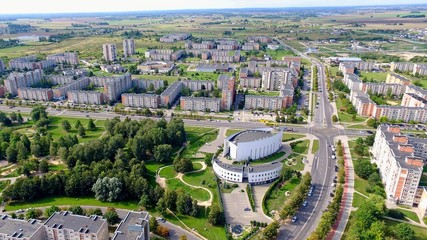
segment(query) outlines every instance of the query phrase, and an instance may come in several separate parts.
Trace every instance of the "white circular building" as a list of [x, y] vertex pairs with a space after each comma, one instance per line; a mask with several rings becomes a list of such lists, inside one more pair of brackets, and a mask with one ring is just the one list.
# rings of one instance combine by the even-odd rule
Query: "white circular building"
[[280, 130], [275, 132], [273, 128], [262, 128], [256, 129], [242, 131], [234, 134], [228, 137], [224, 141], [223, 157], [229, 156], [235, 161], [257, 160], [261, 158], [266, 157], [274, 153], [280, 149], [282, 144], [282, 136], [283, 132]]

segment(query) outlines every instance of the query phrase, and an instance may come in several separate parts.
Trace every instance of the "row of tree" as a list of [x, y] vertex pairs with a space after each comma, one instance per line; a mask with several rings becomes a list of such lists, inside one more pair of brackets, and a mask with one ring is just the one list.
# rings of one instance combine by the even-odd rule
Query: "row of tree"
[[284, 204], [283, 208], [280, 212], [280, 218], [282, 219], [286, 219], [290, 217], [291, 216], [295, 215], [296, 211], [300, 208], [303, 202], [306, 197], [308, 192], [311, 185], [311, 174], [307, 172], [302, 176], [301, 181], [298, 185], [293, 191], [288, 199]]

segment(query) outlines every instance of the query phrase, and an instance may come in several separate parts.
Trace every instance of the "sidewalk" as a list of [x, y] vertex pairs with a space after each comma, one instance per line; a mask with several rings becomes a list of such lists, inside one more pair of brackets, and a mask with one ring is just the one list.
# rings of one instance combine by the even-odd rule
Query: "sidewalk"
[[344, 156], [346, 175], [345, 180], [343, 197], [342, 199], [340, 212], [336, 221], [332, 228], [331, 233], [327, 239], [340, 240], [344, 232], [349, 219], [350, 214], [352, 210], [352, 205], [354, 190], [354, 171], [353, 164], [350, 153], [349, 149], [348, 140], [348, 136], [340, 136], [335, 140], [341, 140], [342, 145], [344, 150]]

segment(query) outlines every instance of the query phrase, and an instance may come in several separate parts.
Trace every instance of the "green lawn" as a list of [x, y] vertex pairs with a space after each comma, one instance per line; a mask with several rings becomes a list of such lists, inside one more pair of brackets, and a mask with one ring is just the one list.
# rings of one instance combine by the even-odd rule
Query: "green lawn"
[[[86, 129], [86, 136], [82, 138], [83, 137], [79, 137], [79, 142], [87, 142], [91, 140], [99, 138], [103, 133], [105, 130], [104, 123], [106, 122], [103, 120], [94, 120], [96, 126], [96, 130], [92, 131], [87, 130], [87, 126], [88, 124], [89, 118], [83, 119], [85, 118], [76, 118], [64, 117], [52, 116], [54, 117], [50, 117], [51, 122], [49, 125], [48, 130], [52, 135], [53, 139], [56, 140], [63, 136], [67, 134], [76, 134], [77, 136], [78, 132], [75, 126], [75, 125], [78, 119], [81, 123]], [[69, 121], [72, 128], [72, 130], [68, 133], [62, 128], [61, 124], [63, 120], [67, 120]]]
[[319, 140], [314, 140], [312, 148], [312, 154], [315, 154], [319, 149]]
[[273, 161], [277, 160], [282, 157], [287, 153], [284, 152], [277, 152], [265, 158], [260, 159], [253, 161], [251, 161], [251, 165], [257, 165], [262, 164], [269, 163]]
[[66, 170], [68, 169], [66, 164], [61, 163], [61, 164], [56, 165], [52, 164], [49, 164], [49, 171], [57, 171]]
[[420, 223], [420, 221], [416, 213], [408, 210], [406, 210], [399, 208], [400, 209], [396, 209], [401, 212], [406, 216], [404, 217], [406, 217], [418, 223]]
[[200, 148], [201, 147], [207, 143], [215, 140], [218, 134], [218, 129], [210, 128], [187, 127], [186, 127], [185, 130], [186, 128], [187, 139], [190, 145], [186, 147], [184, 151], [183, 152], [183, 156], [185, 156], [189, 157], [195, 154]]
[[369, 197], [370, 195], [371, 194], [366, 191], [366, 187], [369, 185], [368, 181], [361, 178], [355, 174], [354, 183], [354, 189], [359, 192]]
[[388, 74], [388, 72], [372, 72], [360, 71], [359, 74], [361, 80], [362, 80], [366, 77], [369, 81], [372, 79], [376, 82], [385, 82]]
[[292, 178], [280, 187], [280, 183], [272, 190], [270, 195], [265, 197], [266, 205], [265, 203], [266, 209], [266, 214], [269, 214], [272, 210], [276, 210], [280, 211], [284, 203], [287, 199], [288, 197], [284, 194], [288, 191], [290, 192], [299, 184], [300, 180], [300, 179], [296, 178]]
[[[427, 239], [427, 228], [424, 228], [416, 226], [409, 224], [410, 228], [415, 232], [415, 236], [416, 236], [414, 240], [423, 240]], [[383, 220], [390, 229], [394, 229], [392, 228], [401, 222], [399, 222], [387, 219], [383, 219]]]
[[229, 136], [235, 133], [242, 131], [243, 130], [235, 129], [227, 129], [226, 134], [226, 136]]
[[112, 202], [114, 203], [107, 202], [103, 202], [99, 201], [92, 197], [83, 197], [79, 198], [65, 197], [47, 197], [42, 199], [33, 201], [30, 203], [23, 203], [15, 202], [9, 203], [5, 206], [6, 211], [14, 211], [20, 209], [43, 207], [55, 205], [57, 206], [80, 205], [96, 206], [105, 207], [112, 207], [124, 209], [134, 210], [138, 210], [138, 206], [136, 201], [130, 201]]
[[187, 183], [192, 185], [201, 186], [205, 187], [209, 189], [212, 189], [212, 193], [216, 191], [216, 182], [212, 167], [209, 167], [203, 171], [191, 173], [188, 173], [183, 176], [183, 180]]
[[160, 177], [168, 179], [175, 178], [177, 176], [177, 172], [174, 170], [173, 166], [167, 166], [169, 167], [162, 168], [159, 173]]
[[0, 192], [1, 192], [10, 184], [10, 180], [6, 180], [8, 181], [0, 181]]
[[367, 198], [363, 196], [358, 193], [354, 192], [353, 197], [353, 199], [352, 206], [356, 208], [360, 207], [362, 203], [366, 201], [367, 199]]
[[202, 169], [203, 165], [202, 164], [197, 162], [193, 162], [193, 171], [196, 171]]
[[156, 175], [156, 171], [161, 167], [165, 166], [165, 164], [156, 162], [154, 161], [147, 161], [145, 165], [147, 169], [149, 175], [154, 176]]
[[248, 91], [250, 95], [267, 96], [279, 96], [280, 92], [278, 91], [257, 91], [252, 90]]
[[303, 154], [307, 154], [308, 152], [308, 150], [310, 142], [309, 140], [304, 140], [297, 144], [292, 148], [293, 152]]
[[[343, 107], [342, 102], [342, 101], [338, 96], [336, 99], [336, 106], [338, 110], [338, 117], [340, 122], [349, 122], [354, 123], [359, 122], [363, 122], [368, 118], [362, 117], [357, 115], [355, 120], [352, 119], [352, 115], [349, 114], [345, 112], [339, 110]], [[340, 93], [336, 91], [337, 95], [338, 94]]]
[[352, 125], [345, 128], [352, 129], [358, 129], [362, 130], [369, 129], [375, 129], [364, 124], [354, 124], [356, 125]]
[[182, 189], [187, 193], [189, 194], [194, 198], [199, 201], [205, 201], [209, 200], [210, 196], [208, 192], [206, 190], [202, 189], [194, 188], [184, 184], [178, 179], [168, 179], [167, 181], [166, 179], [167, 187], [167, 188], [173, 190]]
[[302, 155], [293, 153], [286, 159], [295, 159], [295, 162], [293, 162], [297, 164], [290, 166], [286, 164], [286, 160], [284, 164], [288, 167], [292, 169], [297, 171], [301, 171], [304, 170], [304, 166], [306, 166], [302, 163], [302, 159], [305, 157]]
[[306, 136], [302, 134], [288, 133], [283, 133], [282, 141], [285, 142], [294, 140], [305, 137]]

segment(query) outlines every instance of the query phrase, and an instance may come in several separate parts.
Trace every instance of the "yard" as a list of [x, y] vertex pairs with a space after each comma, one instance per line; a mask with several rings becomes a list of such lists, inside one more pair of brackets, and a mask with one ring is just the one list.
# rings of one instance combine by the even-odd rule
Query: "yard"
[[308, 140], [304, 140], [302, 141], [301, 141], [292, 146], [293, 145], [291, 145], [293, 152], [303, 154], [307, 154], [308, 152], [310, 141]]
[[297, 134], [285, 132], [286, 133], [283, 133], [282, 141], [285, 142], [294, 140], [305, 137], [305, 135], [301, 134]]
[[[427, 228], [424, 228], [416, 226], [409, 224], [409, 225], [413, 231], [414, 230], [416, 236], [414, 240], [420, 240], [427, 239]], [[400, 222], [395, 221], [387, 219], [383, 219], [387, 226], [392, 229], [393, 227], [400, 223]]]
[[172, 190], [176, 190], [181, 189], [185, 191], [185, 192], [189, 194], [194, 198], [199, 201], [206, 201], [210, 199], [210, 195], [207, 191], [203, 189], [195, 188], [189, 186], [183, 183], [178, 179], [168, 179], [167, 181], [166, 179], [167, 187], [168, 189]]
[[289, 193], [300, 183], [300, 179], [295, 177], [287, 181], [281, 186], [278, 183], [275, 187], [270, 193], [270, 195], [266, 196], [265, 195], [265, 200], [266, 214], [270, 215], [272, 210], [280, 211], [282, 207], [287, 199], [287, 194], [285, 193], [289, 192]]

